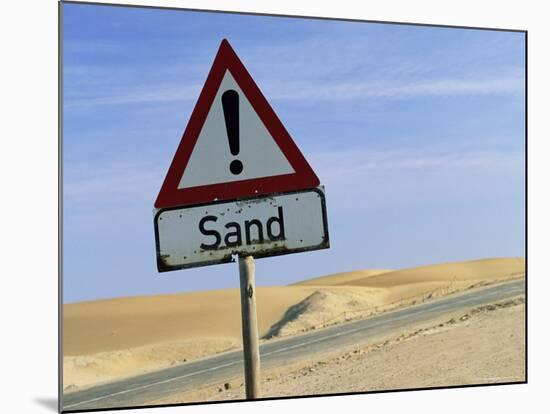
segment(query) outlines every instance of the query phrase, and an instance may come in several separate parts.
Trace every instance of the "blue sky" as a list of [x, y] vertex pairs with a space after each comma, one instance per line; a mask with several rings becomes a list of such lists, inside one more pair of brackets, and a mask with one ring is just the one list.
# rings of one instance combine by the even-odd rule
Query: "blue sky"
[[70, 302], [100, 298], [238, 287], [238, 269], [234, 263], [160, 274], [156, 272], [152, 206], [222, 38], [227, 38], [326, 187], [331, 249], [256, 260], [257, 285], [275, 285], [335, 272], [365, 268], [398, 268], [487, 257], [524, 256], [525, 237], [524, 110], [524, 37], [521, 33], [300, 19], [69, 4], [64, 4], [64, 302]]

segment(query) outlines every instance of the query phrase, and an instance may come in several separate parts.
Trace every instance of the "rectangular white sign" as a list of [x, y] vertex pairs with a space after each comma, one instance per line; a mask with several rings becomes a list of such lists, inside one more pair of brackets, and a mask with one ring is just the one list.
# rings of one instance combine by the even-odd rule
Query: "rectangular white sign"
[[217, 202], [205, 205], [161, 209], [156, 212], [154, 220], [158, 270], [161, 272], [233, 261], [232, 255], [251, 255], [258, 258], [328, 248], [329, 242], [324, 190], [321, 186], [314, 189], [228, 202]]

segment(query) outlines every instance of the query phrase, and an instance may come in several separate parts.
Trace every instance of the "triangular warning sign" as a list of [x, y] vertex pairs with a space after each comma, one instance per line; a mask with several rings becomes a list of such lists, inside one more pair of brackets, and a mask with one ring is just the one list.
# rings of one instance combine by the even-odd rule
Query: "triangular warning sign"
[[221, 44], [198, 100], [171, 164], [155, 203], [155, 208], [163, 208], [207, 203], [218, 200], [232, 200], [248, 197], [318, 187], [319, 180], [228, 42], [225, 38]]

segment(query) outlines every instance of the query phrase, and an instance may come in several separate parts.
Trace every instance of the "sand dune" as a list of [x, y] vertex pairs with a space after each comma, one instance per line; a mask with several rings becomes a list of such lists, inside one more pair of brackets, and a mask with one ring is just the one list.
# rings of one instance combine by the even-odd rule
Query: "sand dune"
[[[70, 356], [125, 349], [156, 343], [164, 343], [176, 340], [214, 337], [239, 339], [241, 326], [240, 317], [240, 298], [238, 289], [217, 290], [167, 295], [121, 298], [64, 305], [64, 356]], [[314, 288], [306, 287], [259, 287], [257, 300], [261, 308], [258, 322], [260, 331], [266, 330], [291, 306], [313, 293]]]
[[386, 288], [401, 285], [430, 282], [440, 282], [465, 281], [488, 280], [524, 275], [525, 271], [525, 260], [522, 258], [495, 258], [460, 262], [456, 262], [417, 267], [389, 272], [377, 275], [368, 276], [361, 279], [354, 279], [351, 281], [344, 281], [334, 284], [339, 285], [346, 285], [351, 284], [355, 286], [383, 287]]
[[[210, 355], [240, 346], [241, 341], [240, 294], [238, 289], [222, 290], [166, 295], [112, 299], [64, 305], [64, 385], [69, 390], [82, 386], [94, 384], [141, 373]], [[258, 287], [258, 326], [260, 332], [267, 331], [284, 313], [287, 309], [314, 292], [315, 288], [303, 287]]]
[[305, 280], [291, 284], [290, 286], [309, 286], [313, 285], [318, 286], [327, 286], [349, 284], [353, 284], [354, 281], [390, 272], [393, 271], [388, 269], [371, 269], [367, 270], [360, 270], [333, 274]]
[[[241, 346], [240, 301], [238, 288], [201, 292], [111, 299], [64, 305], [64, 385], [67, 392], [82, 387], [170, 366]], [[264, 339], [293, 334], [358, 317], [363, 317], [389, 309], [422, 301], [477, 285], [524, 276], [526, 262], [520, 258], [500, 258], [434, 265], [394, 271], [382, 270], [365, 270], [341, 273], [303, 281], [289, 286], [258, 287], [257, 305], [259, 332]]]

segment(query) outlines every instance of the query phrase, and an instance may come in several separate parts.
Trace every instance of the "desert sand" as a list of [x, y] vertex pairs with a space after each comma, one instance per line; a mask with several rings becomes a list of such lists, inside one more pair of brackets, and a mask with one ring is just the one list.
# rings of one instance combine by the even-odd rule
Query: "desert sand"
[[353, 284], [353, 281], [394, 271], [390, 269], [371, 269], [367, 270], [359, 270], [347, 272], [344, 272], [308, 279], [294, 283], [289, 286], [312, 286], [327, 286], [347, 284]]
[[[64, 390], [69, 392], [85, 387], [151, 371], [240, 347], [241, 339], [239, 290], [226, 289], [178, 294], [110, 299], [64, 305]], [[436, 297], [478, 286], [524, 277], [525, 261], [521, 258], [496, 258], [463, 262], [440, 264], [400, 270], [360, 270], [310, 279], [287, 286], [258, 287], [257, 307], [259, 331], [263, 340], [294, 334], [356, 318], [366, 317], [387, 310], [420, 302]]]
[[[525, 382], [525, 310], [523, 295], [508, 300], [478, 307], [465, 312], [453, 313], [403, 333], [389, 337], [379, 342], [345, 351], [337, 350], [330, 356], [316, 361], [263, 371], [260, 389], [262, 398], [291, 396], [332, 394], [383, 390], [424, 388], [473, 384], [488, 384], [518, 382]], [[245, 400], [244, 382], [239, 378], [226, 379], [223, 383], [209, 385], [195, 390], [176, 394], [150, 403], [159, 404], [211, 401]]]

